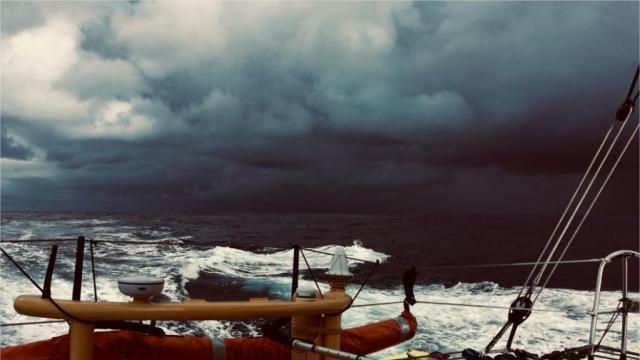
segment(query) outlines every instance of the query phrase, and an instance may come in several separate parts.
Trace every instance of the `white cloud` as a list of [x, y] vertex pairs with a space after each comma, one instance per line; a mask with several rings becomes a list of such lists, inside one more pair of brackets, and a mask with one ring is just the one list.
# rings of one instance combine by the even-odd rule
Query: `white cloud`
[[102, 59], [83, 51], [79, 45], [82, 38], [80, 25], [67, 18], [54, 17], [41, 26], [21, 31], [5, 39], [2, 44], [3, 63], [2, 84], [2, 114], [20, 118], [51, 129], [61, 137], [85, 138], [111, 138], [132, 140], [154, 134], [171, 118], [169, 110], [158, 100], [142, 99], [139, 94], [147, 89], [143, 78], [131, 64], [121, 59]]
[[135, 12], [118, 11], [112, 19], [117, 39], [128, 47], [131, 52], [131, 57], [135, 64], [141, 68], [147, 76], [160, 77], [173, 71], [186, 69], [207, 61], [212, 57], [219, 55], [227, 42], [226, 33], [220, 25], [220, 16], [222, 3], [206, 2], [144, 2], [136, 5]]
[[132, 64], [122, 59], [104, 59], [88, 53], [82, 53], [75, 65], [64, 74], [60, 79], [56, 81], [54, 86], [67, 92], [72, 94], [79, 99], [85, 100], [91, 98], [103, 98], [108, 99], [112, 98], [123, 99], [127, 99], [135, 96], [147, 90], [148, 88], [143, 78]]
[[78, 138], [113, 138], [129, 140], [136, 140], [156, 134], [161, 131], [166, 130], [171, 119], [171, 113], [169, 109], [160, 102], [139, 98], [135, 98], [130, 101], [121, 101], [115, 100], [102, 103], [92, 111], [91, 121], [84, 122], [78, 126], [67, 129], [67, 136]]
[[44, 25], [36, 28], [24, 30], [2, 41], [2, 108], [4, 114], [33, 119], [50, 120], [76, 120], [82, 117], [87, 109], [87, 105], [72, 96], [54, 88], [53, 83], [74, 66], [78, 58], [77, 42], [80, 35], [78, 28], [64, 18], [53, 18]]

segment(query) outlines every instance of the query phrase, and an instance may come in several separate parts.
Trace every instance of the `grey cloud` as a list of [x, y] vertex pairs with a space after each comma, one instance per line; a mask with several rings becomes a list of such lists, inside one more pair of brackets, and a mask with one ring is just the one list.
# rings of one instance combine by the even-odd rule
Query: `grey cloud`
[[[64, 121], [38, 122], [17, 118], [10, 121], [30, 143], [38, 145], [61, 172], [45, 182], [11, 180], [5, 188], [12, 204], [29, 203], [25, 186], [52, 188], [50, 205], [116, 209], [122, 207], [192, 211], [217, 210], [427, 212], [554, 212], [561, 206], [562, 194], [569, 193], [621, 100], [638, 59], [638, 3], [629, 2], [586, 3], [494, 2], [394, 3], [197, 4], [204, 9], [171, 3], [139, 3], [98, 6], [78, 21], [80, 58], [53, 86], [97, 110], [118, 101], [131, 105], [129, 116], [103, 116], [103, 129], [90, 128], [97, 118], [86, 118], [83, 127], [66, 126]], [[64, 14], [86, 14], [88, 6], [12, 5], [13, 12], [34, 9], [43, 17]], [[611, 212], [637, 213], [637, 203], [616, 188], [604, 208]], [[621, 167], [619, 187], [637, 185], [637, 154], [630, 154]], [[16, 20], [5, 37], [38, 23], [34, 20]], [[138, 116], [148, 120], [143, 131], [127, 125]]]
[[2, 157], [7, 158], [22, 160], [29, 160], [34, 157], [34, 153], [32, 149], [19, 143], [12, 137], [8, 134], [6, 128], [2, 127], [0, 131], [1, 137], [0, 139], [1, 149], [0, 153]]

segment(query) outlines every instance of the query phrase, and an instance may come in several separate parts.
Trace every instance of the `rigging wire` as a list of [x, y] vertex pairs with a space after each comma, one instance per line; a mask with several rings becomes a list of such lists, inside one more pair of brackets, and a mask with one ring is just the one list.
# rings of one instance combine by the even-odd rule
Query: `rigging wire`
[[[640, 128], [640, 122], [635, 128], [608, 173], [602, 184], [595, 195], [574, 231], [568, 241], [558, 259], [561, 261], [586, 219], [587, 218], [613, 173], [617, 167], [627, 149], [636, 136]], [[551, 270], [542, 286], [533, 301], [534, 303], [546, 286], [557, 268], [557, 263]]]
[[[495, 305], [459, 303], [446, 302], [436, 301], [420, 300], [415, 303], [418, 304], [437, 305], [450, 306], [471, 307], [480, 308], [503, 309], [509, 310], [510, 309], [523, 310], [527, 309], [521, 308], [512, 308], [508, 306], [501, 306]], [[369, 303], [361, 304], [355, 304], [350, 307], [354, 308], [365, 307], [380, 306], [402, 304], [404, 301], [392, 301], [390, 302]], [[561, 310], [549, 309], [536, 309], [533, 311], [540, 312], [566, 313], [566, 311]]]
[[324, 297], [321, 290], [319, 285], [315, 277], [312, 269], [301, 247], [300, 250], [300, 254], [301, 254], [308, 269], [310, 274], [321, 297], [321, 298], [325, 298]]
[[22, 322], [8, 323], [4, 323], [0, 324], [0, 327], [11, 327], [15, 326], [32, 325], [44, 324], [53, 323], [60, 323], [67, 322], [64, 320], [46, 320], [44, 321], [38, 321]]
[[[596, 349], [599, 348], [602, 342], [609, 331], [612, 325], [613, 325], [620, 314], [620, 312], [619, 311], [614, 314], [612, 314], [607, 326], [602, 335], [602, 336], [595, 347]], [[618, 305], [618, 309], [622, 303], [622, 300], [619, 300]]]
[[[435, 265], [417, 266], [416, 270], [426, 270], [449, 269], [478, 268], [497, 267], [520, 266], [529, 266], [539, 264], [544, 264], [544, 262], [515, 262], [513, 263], [476, 264], [469, 264]], [[591, 258], [589, 259], [579, 259], [559, 261], [552, 261], [551, 264], [569, 264], [588, 263], [601, 262], [602, 258]], [[333, 254], [329, 252], [308, 248], [303, 248], [304, 250], [329, 256], [333, 256]], [[406, 266], [387, 262], [383, 262], [379, 264], [406, 270]], [[370, 260], [352, 257], [347, 256], [347, 259], [368, 263], [374, 263], [379, 260], [374, 261]]]
[[[633, 95], [640, 73], [640, 65], [637, 67], [628, 90], [627, 95], [623, 102], [616, 111], [615, 119], [606, 134], [577, 188], [540, 255], [539, 260], [546, 251], [553, 236], [556, 232], [559, 224], [561, 223], [588, 175], [616, 123], [622, 122], [607, 149], [596, 170], [582, 194], [570, 217], [565, 224], [563, 228], [547, 258], [546, 262], [551, 260], [555, 252], [562, 241], [569, 227], [573, 222], [575, 216], [580, 209], [591, 188], [595, 181], [599, 176], [600, 172], [607, 161], [618, 140], [631, 116], [634, 112], [640, 90]], [[592, 200], [586, 211], [583, 215], [578, 225], [573, 232], [558, 260], [562, 260], [566, 252], [601, 193], [638, 130], [637, 126], [627, 141]], [[543, 277], [548, 264], [545, 263], [541, 268], [529, 288], [526, 297], [530, 297], [535, 287], [539, 284]], [[555, 265], [547, 276], [543, 285], [534, 299], [533, 304], [545, 287], [558, 265]], [[528, 284], [529, 280], [537, 267], [536, 265], [529, 275], [522, 288], [519, 295], [520, 296], [523, 290]]]
[[[577, 203], [574, 208], [571, 215], [565, 223], [563, 229], [558, 237], [545, 262], [551, 261], [553, 256], [563, 240], [567, 231], [573, 222], [576, 215], [582, 206], [583, 203], [590, 191], [595, 181], [598, 177], [604, 165], [607, 161], [621, 134], [627, 122], [625, 121], [618, 129], [613, 139], [595, 171]], [[548, 265], [547, 263], [543, 264], [527, 293], [530, 296], [534, 289], [540, 282]]]
[[[44, 291], [22, 267], [7, 253], [4, 249], [0, 248], [2, 252], [25, 277], [35, 286], [39, 289], [42, 294]], [[48, 296], [47, 298], [59, 311], [70, 319], [82, 323], [87, 323], [87, 321], [81, 319], [69, 313], [52, 298]]]
[[[473, 268], [483, 268], [500, 267], [541, 265], [545, 262], [524, 262], [502, 263], [476, 264], [454, 264], [432, 265], [421, 266], [415, 267], [419, 270], [458, 269]], [[220, 245], [213, 244], [209, 245], [160, 242], [134, 241], [106, 240], [90, 240], [96, 245], [100, 243], [131, 244], [138, 245], [177, 245], [187, 247], [215, 247]], [[44, 239], [22, 240], [2, 240], [0, 243], [23, 243], [28, 246], [31, 243], [53, 242], [57, 241], [62, 242], [75, 242], [77, 239]], [[593, 263], [600, 262], [602, 258], [590, 258], [586, 259], [575, 259], [549, 262], [549, 264], [570, 264]], [[335, 255], [329, 252], [308, 248], [300, 248], [310, 252], [330, 256]], [[393, 267], [405, 270], [406, 266], [388, 262], [380, 262], [379, 265]], [[371, 260], [347, 256], [347, 259], [367, 263], [375, 264], [378, 260]], [[269, 246], [269, 248], [278, 249], [291, 249], [291, 247]]]
[[21, 239], [0, 240], [0, 243], [13, 243], [24, 244], [35, 243], [56, 242], [75, 242], [76, 240], [77, 239], [63, 238], [57, 239], [53, 238], [51, 239], [25, 239], [21, 240]]
[[533, 275], [543, 257], [556, 234], [559, 228], [575, 199], [594, 164], [612, 131], [616, 122], [612, 122], [612, 123], [597, 150], [572, 196], [569, 202], [566, 206], [561, 216], [556, 224], [543, 249], [537, 259], [534, 266], [529, 273], [529, 274], [517, 297], [520, 297], [532, 278]]
[[0, 250], [13, 264], [36, 288], [42, 293], [44, 292], [44, 291], [40, 285], [22, 268], [4, 249], [0, 248]]
[[345, 312], [347, 310], [352, 306], [354, 302], [361, 292], [365, 285], [366, 285], [370, 278], [376, 270], [378, 266], [381, 263], [378, 261], [376, 261], [372, 269], [369, 273], [365, 279], [361, 284], [358, 290], [355, 295], [351, 300], [349, 304], [341, 313]]
[[[503, 335], [509, 327], [512, 327], [506, 348], [511, 348], [512, 341], [518, 326], [530, 315], [532, 308], [551, 278], [557, 268], [557, 263], [552, 267], [549, 273], [545, 276], [545, 272], [559, 247], [563, 241], [570, 226], [574, 224], [574, 220], [588, 195], [590, 195], [591, 189], [596, 180], [600, 178], [600, 173], [605, 164], [609, 163], [609, 156], [616, 145], [629, 119], [634, 112], [640, 90], [636, 94], [632, 95], [639, 77], [640, 69], [640, 64], [636, 70], [626, 98], [616, 111], [615, 120], [604, 138], [569, 203], [565, 209], [539, 257], [537, 262], [544, 257], [552, 239], [567, 213], [568, 209], [573, 206], [572, 212], [548, 254], [545, 261], [529, 286], [529, 281], [537, 269], [537, 264], [531, 271], [520, 291], [518, 296], [511, 306], [516, 307], [526, 304], [526, 309], [522, 311], [511, 309], [506, 323], [487, 345], [486, 350], [490, 350]], [[588, 216], [622, 157], [638, 131], [640, 123], [632, 132], [630, 137], [618, 155], [588, 206], [563, 249], [556, 260], [561, 261], [572, 242]], [[596, 162], [600, 153], [608, 139], [611, 131], [615, 126], [616, 121], [622, 122], [616, 131], [612, 141], [608, 143], [604, 156]], [[588, 178], [591, 169], [595, 163], [598, 164], [585, 189], [581, 190], [584, 181]], [[532, 302], [530, 297], [542, 280], [543, 282]], [[581, 191], [580, 198], [574, 207], [573, 202]], [[528, 289], [525, 295], [521, 294], [528, 285]]]

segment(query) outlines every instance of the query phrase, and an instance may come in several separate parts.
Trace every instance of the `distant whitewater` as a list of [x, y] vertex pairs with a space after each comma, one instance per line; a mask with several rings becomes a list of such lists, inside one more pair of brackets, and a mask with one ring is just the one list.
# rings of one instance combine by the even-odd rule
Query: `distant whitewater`
[[[290, 295], [292, 251], [279, 248], [294, 243], [330, 254], [343, 245], [349, 257], [383, 262], [357, 300], [357, 304], [399, 301], [403, 296], [399, 270], [383, 265], [390, 262], [404, 265], [491, 263], [535, 260], [553, 221], [551, 217], [436, 217], [345, 215], [141, 215], [66, 213], [2, 213], [2, 240], [53, 238], [74, 238], [81, 235], [98, 240], [132, 240], [141, 244], [99, 244], [95, 250], [98, 299], [103, 300], [128, 301], [117, 289], [117, 278], [128, 274], [141, 272], [166, 279], [165, 294], [177, 302], [191, 296], [213, 300], [242, 300], [257, 296], [285, 299]], [[535, 312], [520, 328], [514, 342], [515, 347], [542, 353], [585, 344], [588, 340], [589, 318], [585, 311], [592, 306], [592, 292], [584, 290], [595, 285], [595, 266], [591, 264], [571, 270], [560, 268], [554, 288], [545, 291], [535, 307], [552, 311]], [[412, 341], [384, 351], [392, 354], [412, 347], [430, 351], [455, 351], [467, 347], [483, 349], [506, 320], [507, 310], [420, 304], [412, 309], [419, 322], [419, 332]], [[528, 267], [421, 272], [415, 291], [417, 299], [430, 301], [509, 306], [519, 289], [516, 285], [526, 278]], [[637, 247], [637, 218], [599, 218], [572, 258], [601, 257], [616, 249]], [[236, 336], [259, 335], [259, 323], [218, 321], [166, 322], [158, 323], [170, 333], [187, 335]], [[13, 297], [38, 291], [3, 257], [0, 261], [0, 313], [3, 323], [30, 321], [34, 319], [17, 315], [12, 307]], [[0, 342], [3, 346], [50, 338], [68, 332], [66, 323], [1, 328]], [[49, 251], [48, 245], [5, 243], [1, 246], [11, 254], [39, 281], [43, 278]], [[70, 298], [74, 263], [74, 243], [66, 243], [59, 251], [52, 291], [55, 297]], [[350, 327], [397, 316], [402, 305], [351, 308], [343, 316], [343, 327]], [[351, 261], [352, 270], [356, 275], [347, 291], [353, 295], [372, 265]], [[306, 256], [316, 275], [320, 277], [330, 257], [307, 250]], [[89, 260], [87, 256], [82, 298], [93, 299]], [[630, 317], [630, 344], [640, 344], [638, 315]], [[603, 294], [603, 307], [615, 307], [620, 296], [619, 292], [608, 291]], [[602, 237], [602, 223], [609, 224], [606, 243], [595, 242], [591, 237]], [[308, 271], [304, 271], [300, 286], [314, 286]], [[619, 333], [608, 334], [605, 344], [619, 344]], [[143, 244], [152, 241], [166, 244]]]

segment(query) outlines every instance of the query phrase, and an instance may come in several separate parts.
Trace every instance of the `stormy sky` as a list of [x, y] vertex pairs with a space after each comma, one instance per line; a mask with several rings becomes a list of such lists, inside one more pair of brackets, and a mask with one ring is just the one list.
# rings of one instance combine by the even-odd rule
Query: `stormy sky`
[[[252, 2], [230, 3], [194, 2], [1, 2], [2, 19], [1, 148], [2, 210], [176, 211], [381, 212], [510, 214], [559, 212], [566, 203], [623, 98], [638, 61], [639, 2], [390, 2], [376, 3]], [[638, 143], [637, 138], [595, 211], [610, 214], [638, 214]]]

